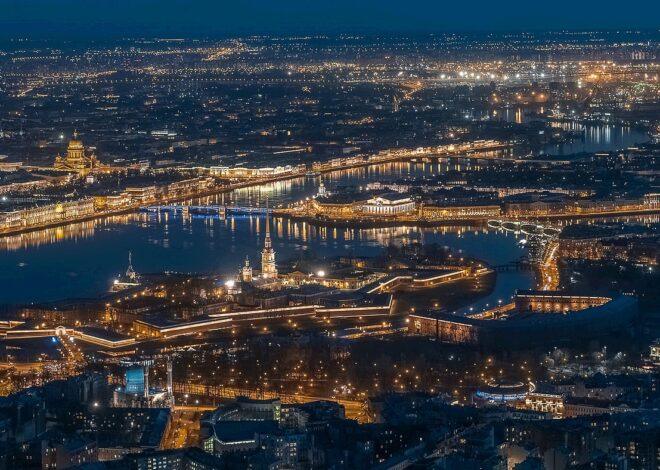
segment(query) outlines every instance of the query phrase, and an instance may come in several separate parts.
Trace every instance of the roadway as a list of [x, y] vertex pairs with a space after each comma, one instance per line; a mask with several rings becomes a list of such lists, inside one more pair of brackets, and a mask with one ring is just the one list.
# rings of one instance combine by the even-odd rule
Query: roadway
[[560, 278], [558, 262], [559, 262], [559, 243], [555, 240], [550, 240], [544, 255], [539, 267], [539, 281], [541, 290], [547, 290], [551, 291], [556, 290], [559, 286]]
[[171, 414], [171, 422], [161, 445], [161, 449], [175, 449], [199, 445], [200, 433], [200, 423], [201, 413], [206, 410], [199, 407], [177, 407], [175, 406]]

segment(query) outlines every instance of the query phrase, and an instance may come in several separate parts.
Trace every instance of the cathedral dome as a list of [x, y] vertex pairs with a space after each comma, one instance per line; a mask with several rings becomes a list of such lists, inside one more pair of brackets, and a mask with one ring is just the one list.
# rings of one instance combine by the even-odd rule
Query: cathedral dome
[[70, 150], [83, 150], [84, 148], [83, 144], [81, 140], [73, 139], [69, 141], [68, 148]]

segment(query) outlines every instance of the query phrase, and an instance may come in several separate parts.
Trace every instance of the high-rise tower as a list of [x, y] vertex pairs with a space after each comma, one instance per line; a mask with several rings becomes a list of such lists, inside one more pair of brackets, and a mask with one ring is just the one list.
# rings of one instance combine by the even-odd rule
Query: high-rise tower
[[264, 247], [262, 251], [262, 259], [261, 274], [263, 279], [277, 279], [278, 275], [275, 259], [275, 252], [272, 247], [272, 241], [270, 235], [270, 214], [268, 204], [268, 200], [266, 200], [266, 233], [264, 243]]

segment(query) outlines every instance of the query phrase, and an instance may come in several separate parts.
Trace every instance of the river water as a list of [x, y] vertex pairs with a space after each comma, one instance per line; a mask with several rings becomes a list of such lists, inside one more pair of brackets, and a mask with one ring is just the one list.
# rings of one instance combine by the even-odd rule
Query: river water
[[[128, 252], [132, 251], [134, 268], [139, 272], [148, 273], [168, 271], [199, 273], [220, 273], [228, 277], [234, 275], [247, 255], [258, 268], [265, 228], [264, 219], [258, 216], [214, 217], [138, 213], [0, 239], [0, 303], [44, 302], [69, 298], [94, 297], [106, 293], [114, 277], [126, 269]], [[409, 243], [415, 240], [446, 245], [461, 253], [484, 260], [492, 264], [501, 264], [518, 259], [525, 253], [514, 236], [489, 230], [482, 227], [463, 227], [420, 228], [410, 227], [358, 229], [318, 227], [306, 223], [274, 218], [271, 230], [278, 261], [300, 256], [302, 251], [308, 250], [317, 257], [329, 257], [352, 253], [365, 256], [376, 255], [390, 243]], [[309, 197], [317, 192], [321, 178], [302, 178], [236, 191], [229, 195], [206, 198], [200, 203], [219, 203], [224, 198], [241, 205], [264, 205], [267, 198], [272, 205], [283, 204]], [[439, 164], [396, 163], [323, 175], [324, 184], [331, 189], [350, 184], [365, 184], [370, 181], [394, 180], [407, 176], [422, 177], [443, 170]], [[511, 279], [507, 286], [493, 295], [510, 295], [519, 280], [521, 288], [530, 287], [532, 280], [528, 273], [509, 273], [502, 276], [498, 286], [504, 286], [506, 277]]]
[[[583, 124], [576, 122], [553, 122], [551, 126], [567, 131], [574, 131], [581, 132], [582, 137], [577, 137], [570, 142], [558, 144], [549, 144], [540, 149], [541, 154], [560, 156], [569, 155], [585, 152], [593, 152], [617, 150], [630, 147], [647, 142], [650, 138], [644, 131], [633, 127], [610, 124]], [[467, 112], [466, 117], [493, 120], [500, 120], [513, 123], [524, 123], [536, 120], [545, 120], [532, 115], [527, 112], [544, 113], [544, 106], [529, 106], [527, 107], [513, 107], [500, 110], [490, 110], [479, 113]]]
[[[199, 273], [219, 273], [228, 277], [234, 275], [247, 255], [259, 268], [259, 253], [263, 244], [264, 219], [256, 216], [227, 218], [140, 213], [89, 222], [0, 239], [0, 303], [26, 303], [99, 296], [107, 291], [114, 277], [126, 269], [128, 252], [132, 250], [134, 268], [139, 272], [148, 273], [168, 271]], [[494, 265], [516, 260], [526, 254], [514, 235], [477, 227], [347, 229], [314, 227], [306, 223], [274, 219], [272, 233], [278, 261], [299, 256], [305, 249], [319, 257], [328, 257], [351, 253], [358, 255], [375, 255], [389, 243], [406, 243], [419, 238], [428, 243], [439, 243]], [[446, 170], [448, 163], [394, 163], [352, 170], [338, 171], [319, 178], [304, 178], [236, 191], [228, 195], [206, 198], [199, 203], [219, 203], [224, 198], [241, 205], [264, 205], [267, 198], [272, 205], [290, 203], [316, 194], [321, 180], [331, 190], [346, 185], [361, 185], [373, 181], [392, 181], [405, 177], [423, 178]], [[516, 288], [530, 288], [533, 283], [531, 273], [500, 273], [493, 295], [483, 300], [483, 305], [508, 298]], [[609, 146], [601, 139], [599, 151], [619, 146], [620, 140], [612, 140]], [[605, 139], [613, 139], [620, 131], [608, 132]], [[633, 141], [639, 136], [629, 136]]]

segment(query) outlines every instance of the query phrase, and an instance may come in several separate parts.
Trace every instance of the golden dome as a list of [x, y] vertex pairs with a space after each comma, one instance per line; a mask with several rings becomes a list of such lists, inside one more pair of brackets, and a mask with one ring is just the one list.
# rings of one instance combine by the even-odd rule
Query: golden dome
[[77, 150], [84, 149], [84, 148], [83, 144], [81, 140], [73, 139], [69, 141], [68, 148], [69, 149], [79, 149]]

